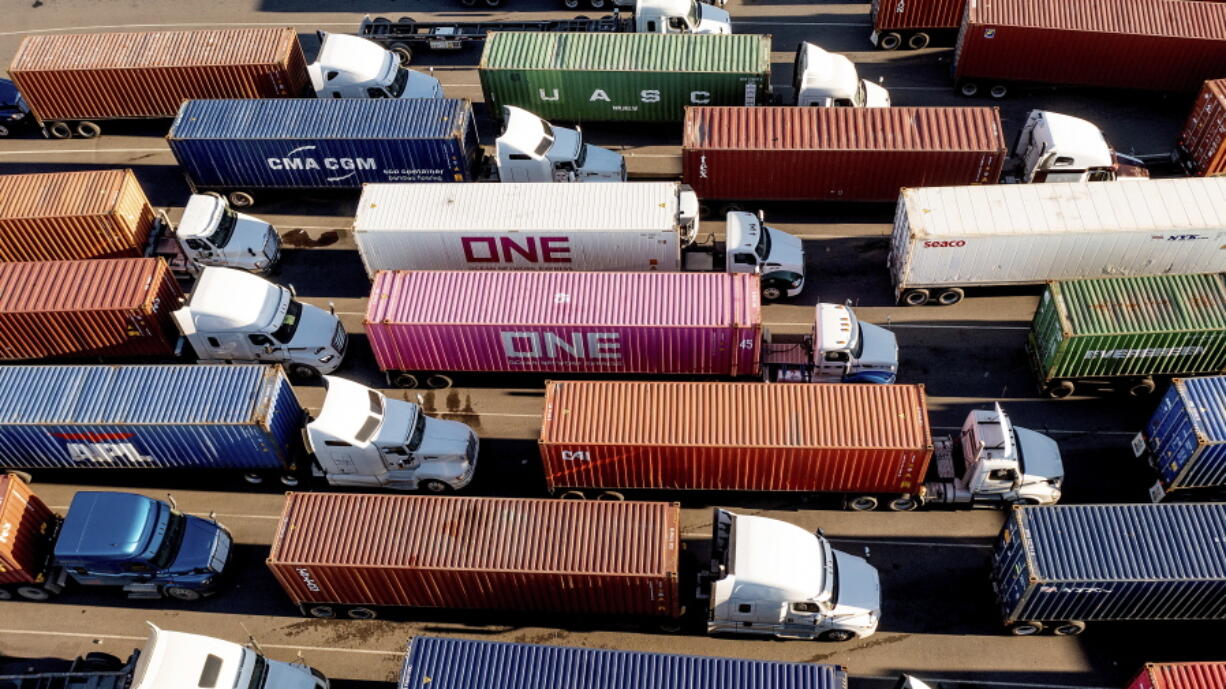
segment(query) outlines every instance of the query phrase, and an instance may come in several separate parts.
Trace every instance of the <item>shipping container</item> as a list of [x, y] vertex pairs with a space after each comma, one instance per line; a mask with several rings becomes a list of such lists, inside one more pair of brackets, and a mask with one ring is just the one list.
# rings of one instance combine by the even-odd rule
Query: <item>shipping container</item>
[[1177, 154], [1187, 173], [1199, 176], [1213, 176], [1226, 174], [1226, 80], [1215, 79], [1205, 82], [1190, 113], [1177, 142]]
[[1195, 504], [1146, 505], [1014, 506], [995, 547], [992, 578], [1004, 622], [1017, 635], [1033, 634], [1049, 624], [1057, 634], [1078, 634], [1088, 621], [1226, 620], [1226, 539], [1226, 503]]
[[758, 276], [749, 274], [701, 273], [621, 273], [509, 271], [380, 271], [375, 277], [364, 323], [377, 364], [395, 383], [409, 385], [412, 372], [606, 372], [619, 374], [757, 376], [761, 343], [761, 312]]
[[870, 38], [877, 47], [886, 50], [893, 50], [904, 46], [910, 49], [920, 49], [933, 45], [952, 45], [963, 20], [967, 0], [872, 0], [870, 9], [873, 25], [873, 31]]
[[1152, 377], [1226, 372], [1226, 280], [1219, 274], [1194, 275], [1165, 275], [1058, 281], [1048, 284], [1032, 322], [1027, 347], [1040, 387], [1057, 397], [1071, 395], [1079, 383], [1125, 386], [1133, 396], [1146, 396], [1156, 388]]
[[290, 492], [286, 500], [267, 563], [287, 594], [305, 615], [371, 617], [382, 607], [460, 608], [580, 614], [677, 617], [680, 612], [677, 581], [680, 542], [679, 505], [659, 502], [625, 502], [307, 493]]
[[58, 527], [58, 518], [39, 497], [32, 492], [26, 483], [13, 474], [0, 474], [0, 531], [5, 537], [0, 539], [0, 585], [33, 583], [45, 571], [52, 553], [53, 535]]
[[933, 451], [923, 385], [800, 384], [568, 381], [547, 383], [539, 447], [549, 491], [571, 488], [778, 491], [902, 494], [917, 492], [923, 483]]
[[0, 360], [24, 360], [51, 357], [138, 356], [167, 356], [174, 353], [180, 336], [171, 315], [183, 299], [183, 294], [164, 260], [152, 258], [0, 263]]
[[689, 228], [680, 223], [680, 184], [673, 182], [641, 182], [630, 184], [539, 184], [523, 183], [477, 184], [450, 183], [427, 185], [378, 184], [364, 185], [352, 229], [363, 262], [371, 278], [378, 270], [490, 270], [677, 271], [681, 269], [681, 245]]
[[127, 468], [240, 469], [251, 471], [292, 467], [300, 451], [300, 433], [305, 415], [282, 369], [276, 365], [188, 365], [68, 366], [0, 366], [0, 467], [23, 469], [52, 468], [95, 469]]
[[1185, 0], [967, 0], [968, 8], [956, 42], [954, 76], [965, 95], [973, 84], [982, 92], [992, 87], [994, 96], [1005, 95], [995, 87], [1009, 88], [1013, 82], [1193, 93], [1206, 81], [1226, 74], [1226, 3]]
[[257, 98], [285, 98], [313, 95], [302, 50], [293, 27], [240, 29], [31, 35], [24, 38], [8, 71], [35, 117], [44, 123], [135, 118], [174, 118], [184, 99]]
[[397, 689], [419, 689], [427, 684], [436, 689], [548, 689], [558, 687], [570, 689], [685, 689], [731, 687], [739, 689], [847, 689], [847, 675], [841, 666], [803, 662], [779, 662], [720, 657], [698, 656], [417, 636], [410, 640]]
[[998, 109], [985, 107], [912, 108], [687, 107], [682, 152], [682, 178], [702, 199], [796, 201], [896, 201], [902, 187], [997, 184], [1008, 153]]
[[757, 105], [770, 103], [771, 36], [747, 34], [555, 33], [492, 32], [488, 37], [478, 69], [485, 102], [495, 114], [505, 105], [519, 106], [549, 121], [594, 121], [681, 122], [686, 105]]
[[131, 169], [0, 175], [0, 261], [6, 262], [140, 257], [150, 240], [156, 215]]
[[1158, 480], [1151, 490], [1151, 498], [1156, 502], [1168, 497], [1174, 497], [1189, 492], [1217, 492], [1226, 487], [1226, 376], [1212, 376], [1199, 378], [1178, 378], [1173, 380], [1144, 429], [1134, 440], [1134, 450], [1138, 455], [1148, 453], [1150, 464], [1158, 473]]
[[282, 99], [278, 100], [200, 100], [184, 102], [167, 140], [192, 189], [221, 191], [263, 189], [359, 189], [364, 183], [472, 181], [482, 158], [470, 102], [456, 99]]
[[1102, 277], [1226, 272], [1226, 252], [1215, 250], [1226, 234], [1226, 179], [1159, 179], [1136, 184], [1072, 183], [1021, 184], [903, 189], [895, 216], [889, 265], [897, 297], [912, 305], [924, 304], [930, 297], [941, 304], [958, 302], [962, 288], [973, 286], [1041, 284], [1047, 281]]
[[1226, 662], [1213, 662], [1147, 663], [1127, 689], [1221, 689], [1226, 686]]

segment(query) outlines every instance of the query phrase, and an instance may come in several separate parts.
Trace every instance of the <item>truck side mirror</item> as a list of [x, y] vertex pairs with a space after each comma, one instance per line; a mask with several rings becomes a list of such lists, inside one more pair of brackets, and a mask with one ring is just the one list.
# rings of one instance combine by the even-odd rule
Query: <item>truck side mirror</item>
[[266, 344], [263, 348], [264, 353], [267, 354], [271, 355], [273, 352], [273, 347], [270, 345]]

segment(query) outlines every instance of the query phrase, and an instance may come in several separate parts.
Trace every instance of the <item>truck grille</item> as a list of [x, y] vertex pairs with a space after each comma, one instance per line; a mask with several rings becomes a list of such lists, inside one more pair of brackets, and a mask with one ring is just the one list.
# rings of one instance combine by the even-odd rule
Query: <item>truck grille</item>
[[466, 457], [471, 463], [475, 460], [477, 453], [478, 445], [478, 441], [475, 434], [470, 434], [467, 444], [466, 451]]
[[338, 322], [332, 341], [332, 346], [338, 354], [343, 354], [345, 351], [347, 343], [347, 334], [342, 324]]

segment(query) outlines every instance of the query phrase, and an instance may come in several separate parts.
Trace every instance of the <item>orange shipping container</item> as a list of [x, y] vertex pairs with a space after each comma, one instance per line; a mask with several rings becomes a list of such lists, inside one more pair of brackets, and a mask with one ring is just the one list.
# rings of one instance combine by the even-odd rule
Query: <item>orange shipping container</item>
[[1177, 149], [1183, 163], [1189, 174], [1201, 176], [1213, 176], [1226, 174], [1226, 79], [1216, 79], [1205, 82], [1198, 96], [1177, 142]]
[[304, 614], [325, 617], [346, 613], [356, 617], [383, 606], [483, 609], [639, 616], [678, 616], [679, 505], [659, 502], [621, 502], [314, 493], [288, 493], [267, 563], [276, 578]]
[[39, 122], [140, 118], [172, 118], [185, 99], [266, 98], [311, 96], [305, 59], [293, 28], [275, 28], [75, 34], [43, 34], [24, 37], [8, 72]]
[[138, 257], [142, 255], [154, 225], [155, 213], [133, 172], [127, 169], [6, 175], [0, 176], [0, 261], [6, 262]]
[[0, 263], [0, 360], [16, 360], [71, 356], [102, 356], [171, 355], [179, 336], [171, 315], [184, 298], [165, 261], [152, 258]]
[[34, 583], [42, 576], [50, 557], [58, 518], [36, 494], [17, 476], [9, 474], [0, 474], [0, 585]]
[[1181, 663], [1148, 663], [1130, 685], [1127, 689], [1223, 689], [1226, 685], [1226, 662], [1185, 662]]
[[568, 381], [548, 383], [539, 445], [548, 488], [647, 489], [893, 493], [914, 492], [922, 485], [933, 451], [923, 385], [891, 385]]

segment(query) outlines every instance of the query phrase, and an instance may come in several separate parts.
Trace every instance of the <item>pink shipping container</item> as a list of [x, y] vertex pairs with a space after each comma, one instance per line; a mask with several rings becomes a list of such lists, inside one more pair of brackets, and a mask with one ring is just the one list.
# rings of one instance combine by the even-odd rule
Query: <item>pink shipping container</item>
[[512, 272], [448, 271], [381, 271], [376, 274], [364, 325], [379, 367], [398, 385], [413, 385], [413, 372], [561, 372], [757, 376], [761, 343], [761, 317], [758, 275], [703, 273]]
[[700, 198], [727, 200], [863, 201], [896, 202], [902, 187], [997, 184], [1008, 152], [997, 107], [904, 108], [690, 107], [686, 111], [682, 151], [683, 181], [693, 187]]
[[1177, 151], [1189, 174], [1201, 176], [1213, 176], [1226, 174], [1226, 79], [1216, 79], [1205, 82], [1191, 111], [1177, 143]]
[[968, 12], [957, 41], [954, 75], [966, 93], [968, 84], [976, 84], [981, 91], [992, 86], [1023, 82], [1194, 93], [1205, 80], [1226, 76], [1226, 3], [1183, 0], [969, 0]]
[[549, 489], [586, 488], [898, 493], [915, 492], [923, 482], [933, 450], [923, 385], [779, 384], [737, 383], [565, 381], [548, 383], [539, 446]]
[[1223, 689], [1226, 685], [1226, 662], [1187, 662], [1183, 663], [1151, 663], [1146, 665], [1127, 689]]
[[892, 50], [902, 46], [914, 49], [927, 47], [935, 38], [939, 44], [950, 45], [962, 22], [967, 0], [872, 0], [871, 11], [873, 22], [872, 41], [880, 48]]
[[680, 508], [674, 503], [447, 497], [289, 492], [266, 564], [303, 614], [324, 617], [347, 614], [354, 617], [371, 616], [381, 607], [418, 607], [502, 610], [659, 617], [679, 617], [678, 572], [680, 545]]
[[15, 475], [0, 473], [0, 534], [4, 534], [0, 541], [0, 585], [33, 583], [40, 580], [46, 570], [51, 551], [58, 518], [37, 495], [32, 492], [27, 484]]

